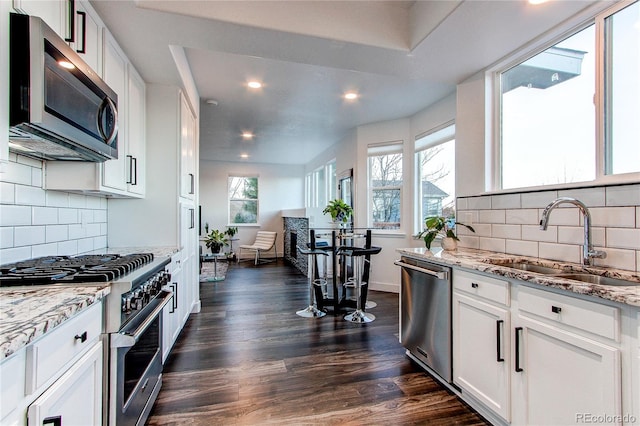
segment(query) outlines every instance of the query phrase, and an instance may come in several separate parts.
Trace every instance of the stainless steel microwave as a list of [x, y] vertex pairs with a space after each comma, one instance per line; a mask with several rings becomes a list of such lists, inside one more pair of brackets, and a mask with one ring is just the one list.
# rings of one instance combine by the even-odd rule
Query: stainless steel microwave
[[71, 47], [39, 18], [31, 16], [12, 13], [10, 17], [10, 123], [9, 148], [24, 155], [47, 160], [67, 160], [100, 162], [118, 157], [118, 130], [117, 95], [80, 57]]

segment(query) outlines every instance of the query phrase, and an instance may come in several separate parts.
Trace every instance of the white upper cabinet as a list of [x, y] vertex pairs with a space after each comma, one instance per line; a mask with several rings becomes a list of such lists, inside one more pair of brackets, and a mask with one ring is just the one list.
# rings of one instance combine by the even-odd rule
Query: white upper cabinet
[[128, 64], [128, 114], [127, 129], [128, 135], [127, 142], [126, 169], [127, 189], [129, 193], [136, 194], [141, 196], [145, 196], [145, 176], [146, 166], [145, 162], [146, 158], [145, 152], [146, 146], [146, 116], [145, 83], [132, 65]]
[[103, 56], [103, 79], [116, 93], [118, 97], [118, 158], [104, 162], [102, 171], [103, 175], [103, 180], [102, 184], [107, 187], [123, 191], [127, 190], [127, 107], [127, 65], [128, 61], [126, 56], [122, 51], [110, 32], [105, 29], [104, 33]]
[[76, 1], [75, 22], [75, 35], [74, 40], [70, 44], [84, 61], [97, 73], [102, 77], [102, 34], [104, 26], [103, 22], [91, 6], [88, 1]]
[[70, 20], [73, 12], [73, 0], [13, 0], [13, 8], [18, 12], [41, 18], [47, 25], [61, 37], [67, 41], [71, 41], [72, 39]]
[[185, 97], [181, 92], [180, 97], [180, 141], [181, 157], [180, 168], [180, 196], [190, 199], [194, 199], [196, 182], [196, 157], [195, 153], [196, 141], [196, 120]]

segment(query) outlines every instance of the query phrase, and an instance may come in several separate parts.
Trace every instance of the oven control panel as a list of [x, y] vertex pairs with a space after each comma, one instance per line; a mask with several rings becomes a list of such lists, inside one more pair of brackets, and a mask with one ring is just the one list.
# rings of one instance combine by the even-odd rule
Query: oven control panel
[[154, 275], [143, 283], [130, 291], [122, 294], [121, 297], [121, 308], [123, 320], [130, 316], [136, 312], [141, 310], [160, 293], [161, 289], [171, 281], [171, 274], [166, 271], [161, 271]]

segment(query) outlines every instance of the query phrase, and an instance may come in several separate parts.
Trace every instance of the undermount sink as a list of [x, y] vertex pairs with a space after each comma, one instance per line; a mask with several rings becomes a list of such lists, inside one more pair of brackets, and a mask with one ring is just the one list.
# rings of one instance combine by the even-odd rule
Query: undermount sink
[[560, 274], [551, 274], [551, 276], [593, 284], [596, 284], [608, 286], [640, 286], [640, 282], [636, 282], [624, 280], [613, 278], [597, 275], [585, 273], [562, 273]]
[[558, 274], [563, 273], [562, 269], [553, 268], [525, 262], [509, 262], [505, 263], [500, 263], [495, 265], [531, 272], [545, 274]]

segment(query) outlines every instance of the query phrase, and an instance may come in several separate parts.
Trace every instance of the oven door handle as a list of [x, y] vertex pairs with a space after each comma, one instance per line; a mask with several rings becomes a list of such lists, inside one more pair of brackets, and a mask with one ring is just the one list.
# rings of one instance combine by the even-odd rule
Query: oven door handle
[[142, 335], [158, 316], [162, 314], [162, 311], [172, 298], [173, 294], [171, 291], [163, 290], [164, 296], [160, 302], [139, 326], [134, 331], [123, 330], [119, 332], [111, 334], [110, 344], [111, 348], [122, 348], [133, 347]]
[[448, 271], [437, 271], [416, 266], [406, 263], [400, 260], [394, 260], [394, 264], [403, 268], [414, 270], [422, 273], [437, 277], [439, 279], [444, 280], [448, 280]]

